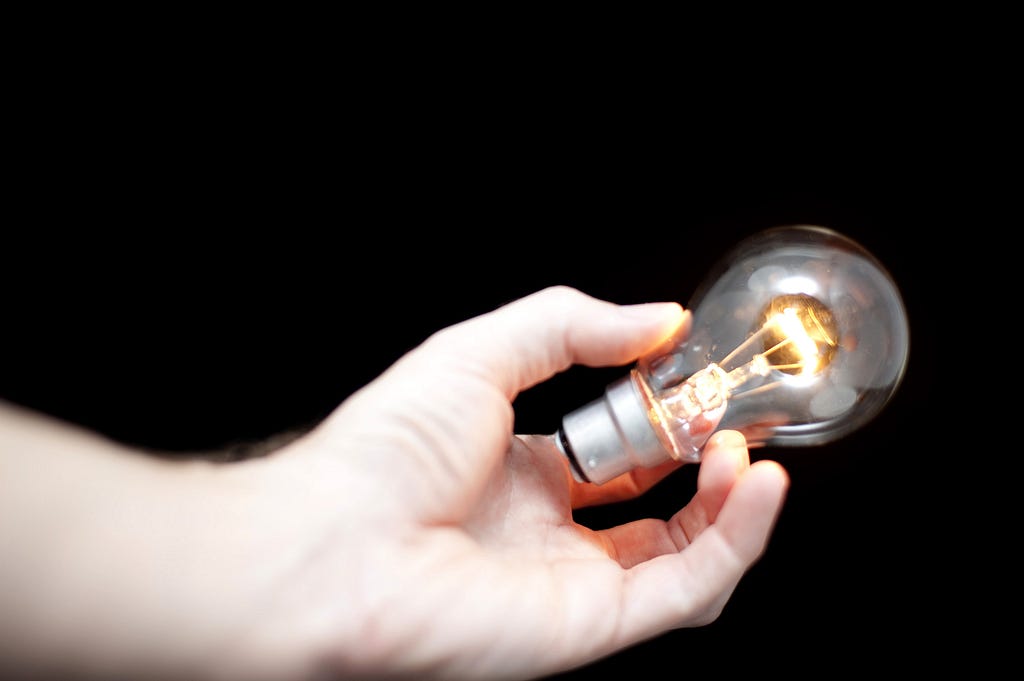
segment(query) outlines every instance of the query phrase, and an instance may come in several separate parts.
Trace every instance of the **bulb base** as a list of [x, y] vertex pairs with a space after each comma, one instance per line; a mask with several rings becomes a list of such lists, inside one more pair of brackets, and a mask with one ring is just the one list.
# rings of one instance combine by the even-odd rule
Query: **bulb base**
[[607, 386], [604, 396], [564, 416], [555, 440], [559, 448], [569, 461], [573, 476], [577, 481], [601, 484], [638, 467], [650, 467], [672, 459], [671, 455], [662, 444], [649, 418], [644, 399], [631, 374]]

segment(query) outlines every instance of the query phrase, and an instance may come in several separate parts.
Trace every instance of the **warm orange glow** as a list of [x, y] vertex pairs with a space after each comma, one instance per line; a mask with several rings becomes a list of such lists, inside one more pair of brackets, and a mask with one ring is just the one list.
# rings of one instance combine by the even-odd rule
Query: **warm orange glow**
[[817, 299], [804, 294], [778, 296], [770, 302], [763, 315], [764, 349], [763, 356], [767, 358], [771, 368], [791, 374], [810, 375], [823, 369], [831, 360], [837, 346], [838, 331], [831, 311]]

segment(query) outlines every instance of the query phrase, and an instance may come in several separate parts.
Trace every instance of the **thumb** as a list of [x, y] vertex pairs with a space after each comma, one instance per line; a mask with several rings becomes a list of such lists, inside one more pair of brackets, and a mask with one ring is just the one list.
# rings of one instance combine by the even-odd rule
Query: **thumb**
[[596, 299], [570, 287], [557, 286], [548, 288], [508, 304], [494, 311], [448, 328], [432, 337], [423, 349], [427, 351], [458, 352], [461, 365], [479, 370], [511, 400], [517, 393], [545, 380], [575, 364], [594, 366], [612, 366], [628, 363], [656, 346], [689, 322], [689, 314], [677, 303], [654, 303], [622, 306]]

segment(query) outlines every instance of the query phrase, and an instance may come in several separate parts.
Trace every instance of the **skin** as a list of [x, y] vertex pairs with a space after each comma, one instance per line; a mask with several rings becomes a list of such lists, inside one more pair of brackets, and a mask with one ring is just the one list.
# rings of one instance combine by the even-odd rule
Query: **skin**
[[513, 401], [518, 393], [574, 365], [624, 365], [688, 325], [688, 314], [673, 302], [621, 307], [557, 286], [438, 332], [341, 405], [318, 427], [265, 457], [232, 463], [164, 461], [40, 415], [0, 403], [0, 659], [6, 670], [87, 678], [292, 679], [330, 678], [531, 679], [580, 666], [672, 629], [705, 625], [717, 617], [743, 575], [762, 555], [789, 486], [785, 471], [771, 460], [752, 464], [740, 433], [718, 432], [705, 448], [695, 494], [670, 520], [646, 519], [596, 532], [573, 522], [571, 509], [634, 497], [646, 491], [680, 464], [635, 471], [600, 486], [575, 482], [549, 436], [513, 435]]

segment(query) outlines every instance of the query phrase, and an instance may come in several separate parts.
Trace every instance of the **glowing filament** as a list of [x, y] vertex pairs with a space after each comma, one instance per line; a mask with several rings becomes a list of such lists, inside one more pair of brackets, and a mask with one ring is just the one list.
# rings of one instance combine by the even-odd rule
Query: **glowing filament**
[[[838, 332], [832, 312], [818, 300], [805, 294], [789, 294], [773, 298], [762, 312], [760, 326], [745, 340], [718, 363], [712, 363], [692, 376], [665, 400], [676, 413], [688, 417], [721, 407], [731, 398], [745, 396], [779, 386], [779, 381], [756, 381], [770, 375], [772, 370], [808, 378], [822, 370], [831, 362], [838, 344]], [[729, 371], [726, 367], [741, 357], [750, 358]], [[751, 353], [753, 344], [760, 342], [761, 351]], [[741, 387], [747, 388], [744, 392], [738, 392]]]
[[798, 315], [798, 310], [789, 306], [781, 314], [777, 314], [767, 323], [777, 325], [785, 339], [775, 345], [764, 352], [764, 357], [789, 344], [793, 345], [792, 351], [801, 359], [792, 363], [772, 365], [776, 369], [784, 371], [791, 370], [798, 370], [805, 375], [815, 372], [819, 364], [819, 353], [817, 343], [811, 338]]

